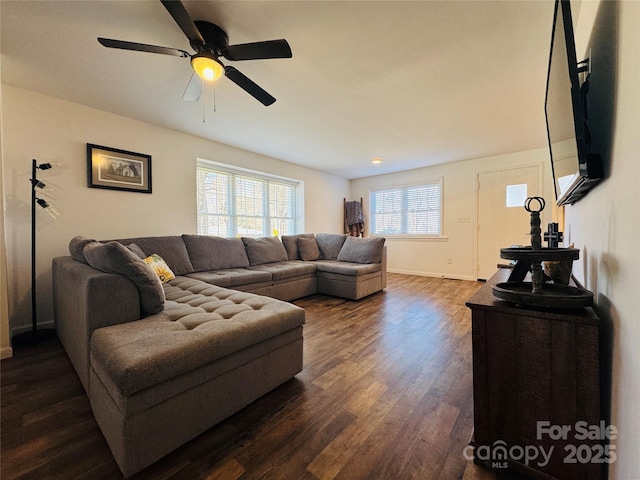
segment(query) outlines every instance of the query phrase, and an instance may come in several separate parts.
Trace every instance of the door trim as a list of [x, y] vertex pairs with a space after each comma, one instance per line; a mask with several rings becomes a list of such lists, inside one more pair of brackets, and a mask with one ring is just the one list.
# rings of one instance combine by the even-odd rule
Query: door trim
[[[476, 281], [480, 278], [478, 276], [479, 268], [479, 237], [478, 233], [479, 225], [479, 179], [480, 175], [500, 172], [506, 172], [512, 170], [535, 167], [537, 170], [539, 196], [543, 196], [545, 190], [543, 181], [544, 179], [544, 162], [539, 162], [525, 163], [520, 165], [507, 167], [497, 167], [485, 170], [479, 170], [475, 172], [474, 185], [474, 204], [475, 218], [473, 232], [472, 231], [474, 248], [473, 257], [473, 270]], [[551, 212], [545, 211], [543, 214], [543, 218]], [[526, 213], [523, 207], [523, 214]]]

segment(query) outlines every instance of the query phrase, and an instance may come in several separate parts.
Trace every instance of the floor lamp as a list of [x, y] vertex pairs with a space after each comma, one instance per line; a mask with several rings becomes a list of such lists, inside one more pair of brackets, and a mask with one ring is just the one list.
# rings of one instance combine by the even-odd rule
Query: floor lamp
[[32, 185], [31, 206], [31, 298], [32, 330], [12, 337], [12, 345], [36, 342], [50, 338], [55, 336], [55, 330], [51, 328], [42, 329], [38, 329], [37, 322], [36, 269], [36, 220], [37, 206], [43, 208], [53, 219], [57, 219], [61, 214], [54, 206], [49, 204], [46, 200], [37, 196], [39, 191], [44, 192], [48, 186], [37, 178], [38, 170], [49, 170], [53, 166], [49, 163], [37, 164], [37, 159], [32, 159], [32, 173], [30, 181]]

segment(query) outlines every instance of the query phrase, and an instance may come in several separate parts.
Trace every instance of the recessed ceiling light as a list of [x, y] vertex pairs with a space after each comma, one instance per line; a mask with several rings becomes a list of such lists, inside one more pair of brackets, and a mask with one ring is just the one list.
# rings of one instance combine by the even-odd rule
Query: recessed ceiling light
[[374, 158], [373, 158], [371, 162], [373, 164], [380, 164], [384, 161], [380, 158], [378, 157]]

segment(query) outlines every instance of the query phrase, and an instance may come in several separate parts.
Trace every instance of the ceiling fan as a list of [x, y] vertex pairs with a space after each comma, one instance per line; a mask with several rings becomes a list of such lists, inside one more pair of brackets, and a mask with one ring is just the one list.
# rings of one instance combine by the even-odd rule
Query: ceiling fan
[[284, 39], [257, 42], [234, 45], [228, 45], [228, 37], [225, 31], [215, 24], [205, 21], [193, 21], [180, 0], [160, 0], [186, 36], [196, 53], [190, 54], [183, 50], [172, 48], [98, 37], [99, 43], [106, 47], [162, 54], [189, 58], [194, 72], [183, 96], [184, 100], [197, 101], [202, 93], [203, 84], [200, 78], [212, 81], [225, 76], [267, 107], [277, 100], [250, 79], [232, 66], [226, 66], [220, 61], [220, 57], [233, 61], [279, 58], [292, 58], [292, 52], [288, 42]]

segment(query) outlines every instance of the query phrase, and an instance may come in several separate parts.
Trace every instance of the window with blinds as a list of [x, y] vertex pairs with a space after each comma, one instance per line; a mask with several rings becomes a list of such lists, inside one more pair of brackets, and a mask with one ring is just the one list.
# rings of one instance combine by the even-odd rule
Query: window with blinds
[[442, 236], [442, 178], [425, 184], [388, 187], [370, 190], [370, 230], [373, 235], [384, 235], [388, 236], [399, 235]]
[[237, 168], [198, 159], [197, 168], [197, 234], [230, 237], [240, 236], [256, 237], [299, 233], [303, 227], [303, 218], [297, 213], [305, 211], [302, 205], [303, 199], [302, 182]]

